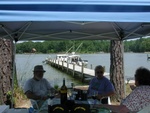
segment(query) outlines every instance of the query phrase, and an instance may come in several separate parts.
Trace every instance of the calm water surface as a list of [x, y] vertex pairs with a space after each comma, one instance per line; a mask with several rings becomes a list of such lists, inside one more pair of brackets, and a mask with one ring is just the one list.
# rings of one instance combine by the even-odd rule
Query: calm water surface
[[[17, 54], [16, 57], [16, 64], [17, 72], [19, 83], [22, 87], [23, 86], [26, 80], [32, 77], [33, 77], [33, 69], [35, 65], [40, 64], [44, 66], [44, 68], [46, 71], [44, 75], [44, 77], [48, 79], [49, 82], [53, 85], [57, 84], [57, 85], [61, 86], [63, 78], [66, 78], [66, 82], [67, 86], [70, 86], [71, 82], [74, 82], [75, 84], [75, 85], [80, 84], [82, 83], [80, 83], [69, 75], [66, 74], [46, 64], [43, 64], [42, 61], [44, 61], [46, 57], [50, 56], [53, 58], [57, 57], [56, 56], [56, 54]], [[150, 61], [147, 61], [147, 54], [141, 53], [124, 53], [124, 66], [125, 70], [124, 70], [126, 78], [127, 77], [134, 77], [134, 73], [137, 68], [141, 66], [143, 66], [150, 69]], [[101, 65], [105, 66], [106, 70], [106, 72], [109, 72], [110, 66], [110, 55], [109, 53], [105, 54], [81, 54], [81, 58], [85, 60], [88, 60], [88, 68], [91, 68], [91, 64], [93, 69], [94, 69], [96, 65]]]

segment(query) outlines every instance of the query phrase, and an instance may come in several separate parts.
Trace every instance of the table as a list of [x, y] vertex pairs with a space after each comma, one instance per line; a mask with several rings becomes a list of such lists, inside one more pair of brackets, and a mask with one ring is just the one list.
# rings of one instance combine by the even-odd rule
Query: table
[[9, 106], [7, 105], [0, 105], [0, 113], [5, 113], [9, 108]]
[[[9, 109], [4, 113], [29, 113], [29, 109], [21, 108], [17, 109], [13, 108], [14, 109]], [[80, 100], [75, 100], [75, 104], [90, 104], [92, 108], [93, 103], [93, 99], [89, 99], [86, 101], [81, 100], [83, 101]], [[59, 104], [60, 104], [60, 98], [54, 98], [52, 104], [52, 105]], [[99, 104], [101, 103], [98, 103], [98, 100], [96, 104]], [[92, 109], [92, 112], [94, 110], [95, 111], [97, 110]], [[48, 113], [46, 112], [48, 111], [44, 112], [44, 113]], [[47, 107], [48, 109], [48, 106]], [[95, 112], [94, 111], [94, 113], [95, 113]]]
[[28, 109], [21, 108], [17, 109], [13, 109], [15, 108], [11, 109], [8, 109], [6, 113], [29, 113]]
[[[29, 113], [29, 109], [25, 109], [25, 108], [11, 108], [11, 109], [9, 109], [9, 106], [2, 106], [0, 108], [3, 109], [5, 108], [5, 110], [3, 110], [4, 111], [4, 113]], [[54, 98], [52, 101], [54, 101], [52, 102], [52, 105], [55, 105], [55, 104], [60, 104], [60, 98]], [[79, 101], [79, 100], [77, 100], [75, 101], [76, 104], [88, 104], [88, 102], [87, 101]], [[48, 101], [48, 100], [47, 100]], [[48, 107], [47, 107], [48, 108]], [[7, 109], [6, 109], [7, 108]], [[2, 110], [1, 110], [2, 111]], [[0, 113], [1, 113], [1, 112]], [[3, 113], [3, 112], [2, 113]]]

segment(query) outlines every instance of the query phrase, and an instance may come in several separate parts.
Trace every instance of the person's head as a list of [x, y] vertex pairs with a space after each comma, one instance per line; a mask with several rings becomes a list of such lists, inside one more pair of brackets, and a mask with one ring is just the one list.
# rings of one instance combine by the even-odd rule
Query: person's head
[[41, 65], [36, 65], [34, 68], [33, 72], [34, 74], [34, 78], [38, 80], [41, 80], [43, 78], [44, 72], [46, 72], [43, 68], [43, 66]]
[[99, 65], [95, 67], [95, 76], [100, 79], [103, 77], [104, 71], [104, 67], [100, 65]]
[[143, 67], [140, 67], [136, 70], [135, 75], [135, 84], [136, 86], [145, 85], [150, 85], [150, 70], [147, 69]]

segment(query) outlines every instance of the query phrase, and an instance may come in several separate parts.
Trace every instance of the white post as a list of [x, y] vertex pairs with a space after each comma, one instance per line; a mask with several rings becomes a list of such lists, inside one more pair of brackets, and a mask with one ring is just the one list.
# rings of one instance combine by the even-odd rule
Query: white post
[[73, 66], [73, 77], [74, 77], [75, 65], [74, 63]]
[[92, 68], [92, 63], [91, 65], [91, 70]]
[[68, 74], [69, 63], [67, 61], [67, 72]]
[[84, 64], [82, 63], [81, 71], [82, 75], [82, 83], [84, 80]]
[[64, 61], [62, 61], [62, 71], [64, 66]]

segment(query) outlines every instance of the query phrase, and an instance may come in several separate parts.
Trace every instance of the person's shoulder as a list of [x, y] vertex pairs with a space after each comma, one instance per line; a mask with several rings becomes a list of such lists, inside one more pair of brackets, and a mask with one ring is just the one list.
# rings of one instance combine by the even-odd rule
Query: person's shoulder
[[106, 77], [104, 75], [103, 80], [103, 82], [108, 85], [112, 85], [111, 81]]
[[133, 89], [131, 93], [137, 95], [137, 94], [141, 94], [141, 96], [146, 95], [150, 95], [150, 86], [137, 86], [134, 90]]
[[107, 77], [103, 76], [103, 80], [108, 81], [110, 81]]
[[135, 90], [141, 90], [139, 91], [144, 90], [149, 90], [150, 92], [150, 86], [148, 85], [143, 85], [136, 87]]
[[42, 81], [47, 82], [49, 81], [45, 78], [42, 78]]
[[26, 81], [28, 82], [33, 82], [33, 78], [31, 78]]
[[94, 77], [90, 80], [92, 81], [97, 80], [97, 77]]
[[48, 80], [46, 78], [42, 78], [42, 80]]
[[28, 79], [25, 83], [25, 87], [29, 86], [34, 83], [33, 78]]

